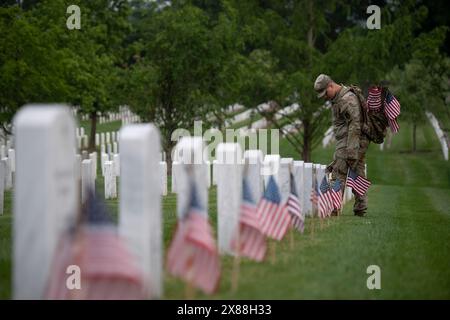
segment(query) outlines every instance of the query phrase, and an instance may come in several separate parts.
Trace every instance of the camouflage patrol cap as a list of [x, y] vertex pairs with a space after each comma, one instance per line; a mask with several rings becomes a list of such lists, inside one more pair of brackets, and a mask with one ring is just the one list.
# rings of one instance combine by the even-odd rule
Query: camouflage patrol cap
[[316, 79], [314, 85], [314, 90], [319, 93], [318, 94], [317, 97], [320, 98], [324, 96], [326, 92], [326, 89], [329, 83], [330, 83], [333, 81], [329, 76], [324, 74], [320, 74]]

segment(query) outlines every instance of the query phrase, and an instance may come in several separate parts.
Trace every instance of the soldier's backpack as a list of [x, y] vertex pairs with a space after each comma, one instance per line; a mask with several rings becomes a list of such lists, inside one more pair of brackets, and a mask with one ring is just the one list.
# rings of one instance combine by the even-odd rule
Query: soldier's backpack
[[[363, 94], [361, 89], [357, 86], [351, 85], [350, 90], [357, 96], [360, 103], [363, 121], [361, 131], [368, 137], [369, 141], [373, 142], [377, 144], [382, 144], [386, 136], [387, 130], [389, 123], [381, 105], [379, 109], [375, 110], [368, 108], [366, 99]], [[381, 96], [381, 103], [385, 101], [385, 99], [387, 92], [387, 88], [382, 87]]]

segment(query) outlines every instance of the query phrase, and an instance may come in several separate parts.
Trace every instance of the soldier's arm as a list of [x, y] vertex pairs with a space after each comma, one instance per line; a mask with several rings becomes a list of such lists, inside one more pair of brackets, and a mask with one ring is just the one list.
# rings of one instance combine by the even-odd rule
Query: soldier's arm
[[343, 106], [344, 114], [348, 121], [348, 126], [347, 149], [347, 159], [352, 160], [358, 160], [359, 142], [360, 142], [361, 126], [360, 109], [359, 102], [354, 94], [349, 94], [344, 97], [345, 101]]

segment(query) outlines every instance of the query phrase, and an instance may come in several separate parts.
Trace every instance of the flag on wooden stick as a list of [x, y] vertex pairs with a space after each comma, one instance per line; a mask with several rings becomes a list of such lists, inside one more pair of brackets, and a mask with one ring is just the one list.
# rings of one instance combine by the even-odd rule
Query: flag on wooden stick
[[347, 186], [351, 187], [357, 194], [361, 196], [365, 194], [370, 186], [371, 182], [365, 178], [359, 175], [351, 169], [349, 169], [347, 180]]
[[245, 177], [243, 180], [243, 195], [240, 209], [239, 224], [238, 230], [239, 234], [234, 237], [231, 244], [232, 249], [236, 251], [240, 256], [244, 256], [256, 261], [262, 261], [265, 257], [267, 248], [265, 235], [261, 231], [257, 213], [257, 208], [251, 194], [251, 192]]
[[290, 222], [290, 216], [286, 206], [281, 204], [281, 200], [277, 184], [273, 176], [270, 176], [265, 192], [258, 205], [257, 211], [260, 222], [262, 232], [269, 237], [279, 241], [284, 237], [288, 229]]
[[208, 294], [214, 293], [218, 287], [220, 276], [220, 261], [212, 229], [209, 223], [203, 204], [200, 204], [194, 182], [192, 182], [190, 202], [186, 213], [178, 223], [176, 228], [175, 235], [169, 248], [167, 261], [168, 271], [173, 275], [181, 278], [191, 285], [200, 289]]
[[295, 184], [294, 177], [291, 173], [290, 178], [290, 192], [289, 197], [287, 201], [287, 206], [289, 214], [290, 212], [291, 218], [291, 222], [293, 227], [300, 232], [303, 233], [304, 229], [304, 224], [305, 218], [303, 214], [302, 216], [300, 202], [298, 196], [297, 190]]
[[[55, 253], [51, 273], [48, 283], [46, 298], [51, 299], [121, 300], [132, 299], [143, 299], [148, 296], [149, 288], [145, 287], [141, 270], [138, 268], [136, 259], [128, 250], [123, 239], [118, 234], [116, 226], [112, 223], [103, 203], [97, 199], [91, 191], [88, 199], [85, 210], [82, 214], [82, 223], [63, 235], [62, 239]], [[68, 271], [73, 273], [73, 278], [69, 279]], [[77, 285], [77, 272], [81, 278]]]

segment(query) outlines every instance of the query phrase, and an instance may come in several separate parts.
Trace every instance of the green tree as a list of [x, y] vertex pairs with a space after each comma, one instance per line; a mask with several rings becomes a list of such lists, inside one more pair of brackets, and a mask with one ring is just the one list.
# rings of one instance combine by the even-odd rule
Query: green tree
[[145, 120], [154, 122], [158, 125], [161, 131], [163, 142], [163, 147], [167, 154], [167, 159], [170, 163], [170, 152], [176, 142], [171, 140], [172, 132], [178, 128], [192, 129], [194, 119], [208, 120], [207, 116], [211, 111], [218, 110], [231, 102], [228, 87], [229, 65], [232, 59], [236, 44], [234, 40], [234, 26], [230, 12], [222, 12], [216, 21], [212, 21], [204, 11], [197, 7], [188, 4], [178, 7], [169, 6], [162, 9], [155, 9], [142, 15], [142, 19], [135, 22], [139, 28], [134, 31], [141, 36], [132, 36], [139, 40], [130, 46], [137, 51], [132, 54], [134, 63], [130, 67], [124, 89], [124, 98], [130, 103], [130, 107]]

